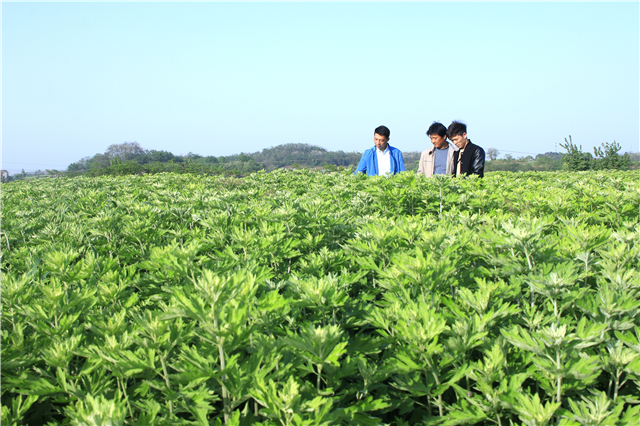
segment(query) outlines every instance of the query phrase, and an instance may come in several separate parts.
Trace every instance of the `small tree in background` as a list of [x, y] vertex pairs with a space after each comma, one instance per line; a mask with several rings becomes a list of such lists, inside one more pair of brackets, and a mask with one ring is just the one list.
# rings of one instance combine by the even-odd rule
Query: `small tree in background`
[[491, 160], [496, 160], [500, 154], [498, 150], [494, 148], [488, 148], [486, 153], [488, 158]]
[[594, 147], [594, 153], [595, 159], [593, 168], [599, 170], [607, 169], [628, 170], [630, 166], [631, 160], [630, 156], [628, 154], [620, 155], [617, 153], [621, 150], [621, 146], [614, 140], [612, 143], [604, 142], [601, 147]]
[[570, 134], [569, 139], [565, 138], [565, 144], [560, 143], [561, 147], [568, 151], [564, 158], [563, 168], [570, 171], [579, 171], [588, 170], [592, 168], [593, 159], [590, 153], [583, 153], [580, 145], [579, 149], [572, 141]]

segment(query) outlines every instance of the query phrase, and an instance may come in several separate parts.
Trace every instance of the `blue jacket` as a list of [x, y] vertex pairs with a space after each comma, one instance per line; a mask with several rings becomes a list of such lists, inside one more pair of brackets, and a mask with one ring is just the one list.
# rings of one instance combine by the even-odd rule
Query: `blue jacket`
[[[369, 176], [378, 176], [378, 165], [376, 151], [376, 146], [365, 151], [354, 174], [361, 172], [365, 173]], [[402, 153], [400, 150], [389, 145], [387, 145], [390, 153], [390, 167], [392, 175], [406, 170], [405, 169]]]

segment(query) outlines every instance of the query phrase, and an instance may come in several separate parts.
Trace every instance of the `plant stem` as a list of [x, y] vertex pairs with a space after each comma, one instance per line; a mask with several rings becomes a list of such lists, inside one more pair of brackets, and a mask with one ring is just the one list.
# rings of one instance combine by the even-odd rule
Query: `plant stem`
[[[170, 389], [170, 384], [164, 360], [164, 356], [161, 352], [159, 356], [164, 375], [165, 382], [168, 388]], [[169, 409], [171, 415], [172, 413], [172, 401], [169, 401]]]
[[534, 284], [530, 284], [531, 300], [531, 307], [532, 309], [535, 305], [535, 295], [533, 285]]
[[[223, 374], [221, 378], [222, 382], [222, 391], [224, 410], [224, 422], [226, 426], [230, 417], [230, 410], [228, 393], [224, 382], [226, 379], [226, 374]], [[223, 347], [224, 338], [218, 337], [218, 345], [221, 371], [225, 370], [226, 366]]]
[[[562, 376], [558, 375], [557, 382], [557, 387], [556, 402], [561, 403], [561, 392]], [[558, 349], [556, 352], [556, 358], [557, 368], [560, 369], [561, 367], [560, 351]]]
[[[440, 381], [438, 376], [432, 366], [431, 360], [427, 357], [427, 363], [434, 378], [438, 386], [440, 385]], [[438, 404], [439, 414], [441, 418], [443, 415], [442, 397], [440, 393], [438, 396]]]
[[124, 387], [124, 385], [120, 377], [117, 380], [119, 383], [126, 401], [130, 417], [133, 419], [133, 415], [130, 403]]

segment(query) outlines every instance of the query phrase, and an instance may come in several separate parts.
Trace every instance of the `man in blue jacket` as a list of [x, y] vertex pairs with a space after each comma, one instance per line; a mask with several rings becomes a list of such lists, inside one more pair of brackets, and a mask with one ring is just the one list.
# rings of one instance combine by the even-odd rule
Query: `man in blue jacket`
[[402, 153], [399, 149], [392, 147], [388, 144], [390, 134], [390, 130], [385, 126], [378, 126], [374, 132], [374, 142], [375, 146], [365, 151], [359, 163], [354, 175], [359, 172], [365, 173], [369, 176], [383, 176], [389, 173], [393, 175], [405, 170]]

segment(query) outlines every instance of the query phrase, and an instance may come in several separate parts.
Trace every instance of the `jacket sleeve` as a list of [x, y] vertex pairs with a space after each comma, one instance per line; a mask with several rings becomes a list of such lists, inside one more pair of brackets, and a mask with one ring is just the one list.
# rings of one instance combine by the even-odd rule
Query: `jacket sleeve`
[[453, 173], [451, 173], [455, 176], [457, 176], [458, 163], [460, 160], [460, 152], [459, 150], [455, 150], [453, 156]]
[[399, 172], [401, 172], [405, 171], [405, 169], [402, 152], [399, 151], [398, 160], [398, 168]]
[[472, 174], [476, 174], [480, 177], [484, 176], [485, 152], [481, 147], [477, 147], [474, 153], [472, 158], [471, 171]]
[[455, 160], [457, 149], [452, 143], [449, 147], [449, 150], [447, 158], [446, 174], [453, 175], [457, 174], [456, 173], [456, 165]]
[[365, 152], [362, 156], [357, 168], [353, 174], [355, 175], [356, 174], [359, 172], [365, 173], [366, 175], [367, 167], [367, 163], [365, 159], [366, 154], [366, 150]]
[[422, 170], [423, 161], [425, 153], [423, 152], [422, 151], [419, 162], [418, 163], [418, 167], [417, 174], [420, 175], [424, 174], [424, 170]]

